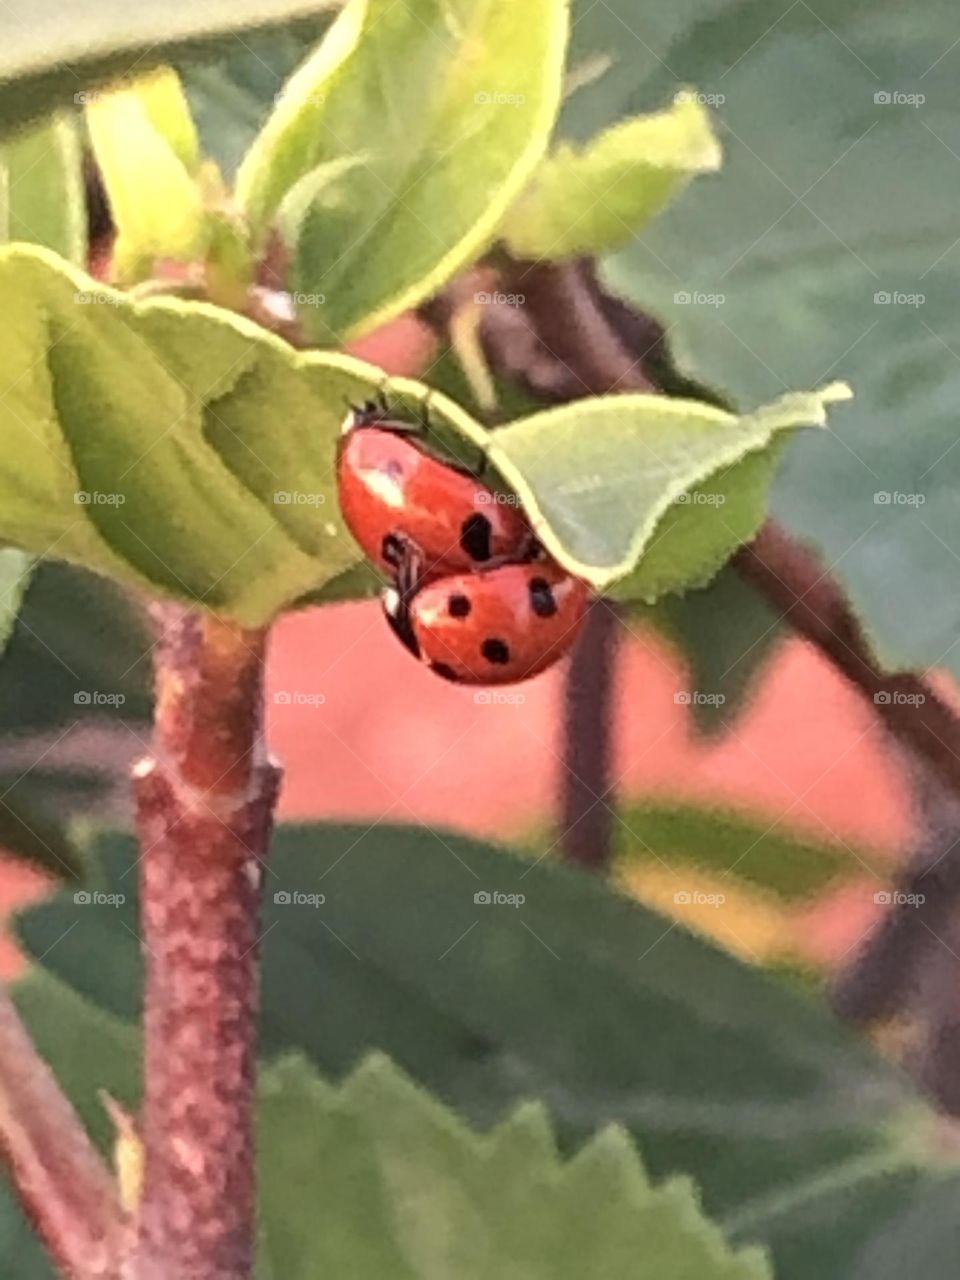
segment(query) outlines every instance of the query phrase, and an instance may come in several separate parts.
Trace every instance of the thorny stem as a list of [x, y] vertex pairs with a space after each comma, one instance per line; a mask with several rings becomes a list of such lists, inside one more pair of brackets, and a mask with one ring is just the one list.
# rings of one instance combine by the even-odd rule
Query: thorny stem
[[168, 604], [155, 610], [161, 633], [155, 660], [157, 699], [153, 755], [135, 768], [142, 883], [142, 924], [145, 959], [145, 1083], [142, 1123], [145, 1163], [137, 1249], [128, 1275], [136, 1280], [244, 1280], [252, 1274], [255, 1208], [253, 1117], [258, 980], [257, 947], [262, 876], [280, 773], [265, 757], [261, 719], [265, 633]]
[[120, 1280], [120, 1260], [129, 1232], [112, 1174], [94, 1148], [83, 1127], [50, 1070], [36, 1050], [8, 995], [0, 990], [0, 1148], [18, 1196], [37, 1233], [63, 1274], [78, 1280]]

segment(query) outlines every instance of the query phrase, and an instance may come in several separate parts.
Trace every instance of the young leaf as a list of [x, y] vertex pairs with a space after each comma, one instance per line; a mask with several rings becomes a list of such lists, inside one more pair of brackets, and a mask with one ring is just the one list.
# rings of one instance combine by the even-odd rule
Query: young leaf
[[87, 95], [86, 116], [91, 141], [105, 184], [118, 234], [114, 255], [114, 270], [118, 279], [130, 283], [146, 276], [157, 256], [183, 260], [200, 257], [210, 236], [202, 189], [190, 171], [197, 158], [195, 133], [191, 135], [192, 121], [174, 72], [163, 71], [147, 77], [144, 85], [138, 82]]
[[568, 17], [568, 0], [528, 0], [523, 6], [496, 0], [351, 0], [317, 51], [290, 80], [274, 111], [239, 169], [236, 195], [256, 234], [263, 234], [289, 190], [320, 166], [349, 157], [369, 157], [343, 176], [323, 208], [311, 207], [302, 221], [295, 253], [294, 284], [298, 292], [325, 296], [325, 306], [306, 310], [303, 320], [316, 338], [327, 342], [368, 330], [426, 297], [483, 250], [543, 154], [560, 102]]
[[628, 243], [636, 232], [697, 174], [718, 170], [721, 163], [721, 150], [706, 110], [690, 92], [682, 91], [667, 110], [622, 121], [580, 148], [562, 143], [539, 168], [530, 189], [509, 213], [502, 228], [506, 244], [518, 258], [557, 259], [574, 255], [605, 252]]
[[340, 1088], [330, 1088], [302, 1060], [283, 1061], [264, 1074], [260, 1115], [261, 1196], [267, 1253], [277, 1272], [288, 1280], [310, 1280], [319, 1275], [350, 1275], [353, 1280], [449, 1280], [477, 1280], [522, 1275], [525, 1280], [690, 1280], [770, 1280], [771, 1271], [759, 1249], [733, 1251], [701, 1211], [693, 1186], [683, 1178], [652, 1186], [626, 1133], [613, 1127], [596, 1136], [572, 1159], [559, 1158], [545, 1111], [528, 1105], [482, 1138], [379, 1055], [367, 1060]]
[[153, 128], [163, 139], [188, 171], [193, 172], [199, 164], [200, 152], [196, 126], [178, 75], [171, 67], [159, 67], [152, 72], [136, 78], [129, 87]]
[[18, 615], [33, 563], [32, 557], [14, 547], [0, 548], [0, 655], [4, 652]]
[[[803, 425], [824, 425], [827, 405], [851, 396], [844, 384], [831, 384], [818, 392], [788, 395], [743, 417], [699, 402], [645, 395], [624, 395], [576, 403], [536, 414], [497, 430], [491, 438], [489, 461], [518, 495], [547, 549], [569, 569], [601, 590], [637, 567], [672, 504], [697, 507], [689, 492], [718, 472], [769, 444], [779, 432]], [[674, 566], [675, 581], [688, 576], [691, 568], [701, 573], [703, 564]]]
[[71, 262], [83, 264], [86, 253], [86, 219], [80, 143], [75, 118], [65, 114], [58, 114], [42, 123], [12, 135], [0, 144], [0, 240], [31, 242], [45, 246]]

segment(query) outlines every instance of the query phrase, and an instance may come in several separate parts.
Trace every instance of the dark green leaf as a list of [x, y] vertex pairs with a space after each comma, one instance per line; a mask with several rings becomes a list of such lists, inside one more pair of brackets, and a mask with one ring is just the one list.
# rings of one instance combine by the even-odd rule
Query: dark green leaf
[[[899, 1197], [937, 1176], [933, 1116], [899, 1077], [820, 1007], [581, 873], [546, 862], [533, 864], [476, 841], [418, 829], [321, 826], [280, 830], [268, 874], [262, 1043], [267, 1054], [299, 1049], [325, 1074], [338, 1079], [372, 1048], [380, 1046], [419, 1081], [483, 1125], [521, 1099], [544, 1100], [568, 1150], [611, 1121], [623, 1123], [634, 1133], [656, 1178], [686, 1170], [702, 1185], [708, 1214], [734, 1226], [740, 1240], [771, 1243], [780, 1280], [848, 1280], [850, 1263]], [[141, 956], [136, 936], [133, 844], [114, 839], [101, 845], [105, 892], [125, 893], [123, 907], [77, 906], [70, 895], [26, 913], [20, 929], [28, 948], [61, 978], [123, 1018], [137, 1016]], [[526, 895], [521, 906], [475, 902], [477, 892]], [[836, 1214], [839, 1194], [849, 1209]]]

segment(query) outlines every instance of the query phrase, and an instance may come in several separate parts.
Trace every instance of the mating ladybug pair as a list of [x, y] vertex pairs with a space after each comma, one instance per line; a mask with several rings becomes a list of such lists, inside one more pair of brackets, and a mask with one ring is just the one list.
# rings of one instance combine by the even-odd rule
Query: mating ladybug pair
[[386, 406], [370, 403], [352, 410], [345, 423], [337, 458], [339, 497], [344, 520], [370, 560], [389, 574], [392, 584], [381, 597], [389, 624], [407, 648], [441, 677], [460, 683], [496, 684], [520, 681], [545, 669], [569, 649], [583, 621], [589, 601], [587, 586], [547, 557], [519, 509], [503, 502], [471, 472], [431, 456], [415, 439], [413, 426], [390, 418]]

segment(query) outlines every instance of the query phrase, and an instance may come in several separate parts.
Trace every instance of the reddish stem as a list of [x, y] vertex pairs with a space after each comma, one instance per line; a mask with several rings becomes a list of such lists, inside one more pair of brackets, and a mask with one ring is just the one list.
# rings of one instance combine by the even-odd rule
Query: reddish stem
[[261, 731], [264, 632], [246, 630], [213, 617], [166, 605], [156, 611], [163, 630], [156, 657], [157, 704], [153, 755], [136, 769], [138, 824], [142, 853], [142, 921], [145, 958], [145, 1091], [142, 1123], [145, 1163], [135, 1275], [140, 1280], [187, 1276], [213, 1280], [244, 1280], [252, 1274], [255, 1210], [253, 1120], [258, 979], [257, 948], [262, 875], [280, 772], [265, 760]]

